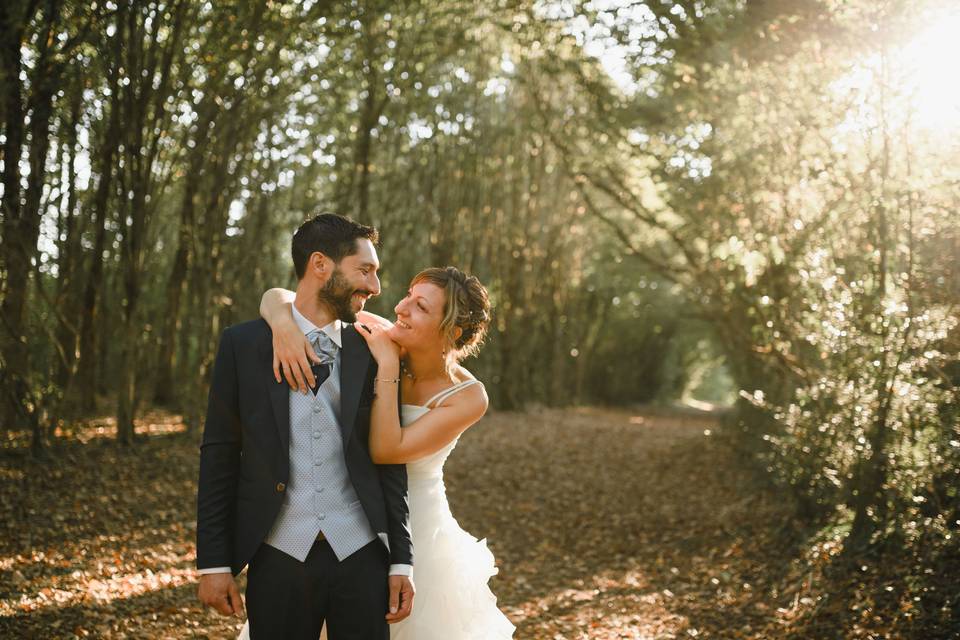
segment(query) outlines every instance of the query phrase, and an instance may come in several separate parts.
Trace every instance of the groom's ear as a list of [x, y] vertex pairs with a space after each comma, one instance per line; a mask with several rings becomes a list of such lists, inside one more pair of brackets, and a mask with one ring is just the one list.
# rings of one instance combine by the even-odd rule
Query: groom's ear
[[332, 272], [333, 261], [323, 253], [318, 251], [311, 254], [308, 260], [308, 269], [317, 277], [325, 280]]

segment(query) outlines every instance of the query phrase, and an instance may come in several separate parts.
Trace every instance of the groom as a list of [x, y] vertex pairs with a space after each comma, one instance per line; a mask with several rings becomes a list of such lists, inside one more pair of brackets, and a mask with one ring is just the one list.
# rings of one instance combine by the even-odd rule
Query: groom
[[412, 558], [405, 466], [374, 466], [367, 450], [375, 365], [364, 340], [351, 325], [367, 298], [380, 294], [375, 229], [334, 214], [322, 214], [304, 223], [292, 237], [292, 254], [298, 280], [293, 316], [323, 361], [315, 371], [318, 386], [304, 393], [291, 391], [285, 382], [277, 382], [272, 376], [272, 333], [266, 321], [256, 320], [229, 327], [222, 334], [212, 376], [206, 422], [202, 439], [198, 501], [197, 548], [200, 600], [224, 614], [242, 614], [244, 605], [233, 577], [249, 564], [246, 603], [252, 640], [279, 639], [317, 640], [325, 620], [330, 640], [388, 640], [389, 624], [409, 616], [413, 599]]

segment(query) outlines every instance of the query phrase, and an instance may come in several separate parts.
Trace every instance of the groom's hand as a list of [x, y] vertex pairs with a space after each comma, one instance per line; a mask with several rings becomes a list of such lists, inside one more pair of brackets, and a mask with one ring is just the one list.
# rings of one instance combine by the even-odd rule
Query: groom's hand
[[239, 590], [231, 573], [223, 573], [201, 574], [198, 595], [203, 604], [213, 607], [223, 615], [230, 615], [243, 616], [244, 606]]
[[415, 590], [413, 582], [409, 577], [401, 575], [390, 575], [388, 579], [389, 589], [389, 610], [386, 616], [387, 622], [391, 624], [401, 621], [410, 615], [412, 609]]

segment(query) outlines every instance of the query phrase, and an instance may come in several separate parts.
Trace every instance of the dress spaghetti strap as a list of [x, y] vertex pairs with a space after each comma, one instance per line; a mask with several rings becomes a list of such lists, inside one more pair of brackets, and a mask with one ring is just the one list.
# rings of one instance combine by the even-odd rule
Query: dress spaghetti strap
[[436, 402], [438, 404], [463, 389], [476, 384], [481, 384], [479, 380], [473, 379], [469, 379], [456, 384], [443, 390], [436, 394], [421, 406], [429, 408]]

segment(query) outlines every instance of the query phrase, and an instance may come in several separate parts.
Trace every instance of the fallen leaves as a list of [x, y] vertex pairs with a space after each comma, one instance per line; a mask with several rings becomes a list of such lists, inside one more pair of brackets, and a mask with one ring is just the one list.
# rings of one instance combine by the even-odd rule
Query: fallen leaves
[[[950, 637], [928, 633], [911, 636], [917, 616], [932, 614], [902, 588], [906, 578], [895, 560], [881, 566], [837, 568], [840, 545], [834, 536], [807, 542], [778, 496], [752, 483], [742, 465], [705, 431], [718, 428], [711, 416], [681, 412], [580, 409], [491, 414], [465, 434], [446, 465], [445, 477], [453, 513], [468, 532], [487, 539], [501, 572], [490, 583], [500, 606], [517, 626], [516, 640], [704, 639]], [[196, 598], [194, 559], [197, 444], [165, 418], [131, 451], [96, 436], [96, 428], [78, 427], [87, 444], [65, 442], [49, 462], [33, 462], [20, 450], [0, 450], [0, 637], [77, 638], [234, 638], [241, 623], [201, 608]], [[936, 591], [936, 571], [928, 567], [930, 584], [916, 587]], [[947, 629], [950, 610], [936, 623]]]

